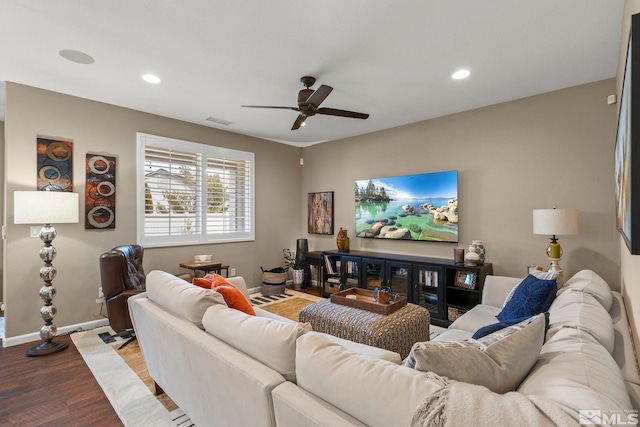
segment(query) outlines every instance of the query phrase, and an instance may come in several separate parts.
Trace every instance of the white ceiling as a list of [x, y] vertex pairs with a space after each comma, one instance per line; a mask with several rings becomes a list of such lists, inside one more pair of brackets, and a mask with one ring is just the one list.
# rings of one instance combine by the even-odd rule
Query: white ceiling
[[[616, 76], [624, 0], [416, 0], [400, 1], [378, 0], [280, 0], [276, 1], [164, 0], [54, 0], [42, 1], [0, 0], [0, 81], [15, 82], [239, 133], [300, 146], [358, 135]], [[315, 115], [307, 120], [307, 126], [291, 132], [296, 111], [241, 108], [242, 104], [296, 106], [301, 75], [316, 76], [315, 90], [321, 83], [335, 88], [321, 106], [370, 113], [368, 120]], [[95, 58], [95, 64], [83, 65], [67, 61], [57, 54], [62, 49], [78, 50]], [[458, 68], [468, 68], [473, 73], [466, 80], [456, 81], [449, 78]], [[141, 80], [142, 73], [155, 73], [163, 82], [154, 86]], [[205, 121], [210, 115], [233, 123], [227, 126]]]

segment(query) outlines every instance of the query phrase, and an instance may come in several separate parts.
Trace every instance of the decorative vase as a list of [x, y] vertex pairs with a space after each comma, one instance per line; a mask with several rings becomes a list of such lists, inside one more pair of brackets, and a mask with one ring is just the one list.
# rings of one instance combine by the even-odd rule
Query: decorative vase
[[293, 269], [292, 271], [294, 290], [301, 290], [304, 280], [304, 273], [305, 273], [304, 269]]
[[347, 234], [347, 230], [343, 230], [341, 226], [336, 239], [338, 251], [343, 252], [349, 252], [349, 247], [350, 243], [349, 238]]
[[468, 251], [465, 256], [465, 260], [471, 265], [480, 265], [484, 264], [485, 256], [485, 248], [481, 240], [472, 240], [472, 242], [468, 249]]

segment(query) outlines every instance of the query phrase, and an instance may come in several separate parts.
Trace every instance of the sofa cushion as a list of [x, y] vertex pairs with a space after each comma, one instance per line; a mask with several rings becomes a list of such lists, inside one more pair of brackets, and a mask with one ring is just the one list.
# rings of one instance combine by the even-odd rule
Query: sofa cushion
[[547, 340], [563, 328], [576, 328], [584, 331], [590, 334], [601, 344], [606, 348], [609, 353], [613, 353], [615, 337], [612, 318], [609, 314], [595, 298], [590, 294], [575, 289], [571, 289], [558, 295], [552, 304], [549, 310], [550, 314], [550, 327], [547, 336]]
[[501, 309], [493, 306], [483, 304], [479, 304], [474, 307], [456, 320], [450, 325], [449, 329], [458, 329], [466, 331], [472, 334], [480, 328], [496, 321], [496, 316], [500, 313]]
[[557, 284], [555, 280], [547, 280], [539, 279], [532, 275], [528, 275], [525, 279], [517, 285], [510, 300], [506, 302], [502, 310], [496, 317], [501, 321], [526, 317], [542, 313], [548, 310], [556, 294], [557, 288]]
[[435, 374], [416, 371], [390, 362], [355, 353], [334, 342], [323, 334], [310, 332], [298, 339], [296, 358], [296, 372], [299, 386], [328, 403], [349, 414], [364, 424], [371, 426], [409, 426], [416, 407], [423, 401], [425, 397], [442, 390], [443, 386], [442, 379]]
[[146, 291], [149, 299], [173, 313], [190, 321], [202, 329], [202, 320], [205, 313], [208, 308], [213, 305], [223, 305], [226, 309], [226, 304], [222, 295], [210, 289], [205, 289], [191, 285], [190, 283], [171, 274], [159, 270], [155, 270], [146, 275]]
[[599, 409], [611, 411], [630, 410], [631, 406], [627, 390], [618, 367], [609, 352], [588, 333], [580, 329], [564, 328], [555, 333], [543, 346], [538, 360], [517, 391], [525, 395], [533, 395], [551, 399], [576, 411], [588, 409]]
[[570, 278], [558, 292], [558, 295], [573, 290], [579, 290], [591, 294], [603, 306], [605, 310], [609, 311], [612, 305], [613, 299], [610, 287], [601, 277], [591, 270], [582, 270]]
[[424, 342], [415, 344], [405, 362], [405, 366], [414, 368], [421, 371], [430, 371], [455, 380], [482, 385], [497, 393], [504, 393], [514, 390], [527, 374], [537, 359], [544, 340], [545, 326], [545, 315], [541, 314], [477, 340], [471, 339], [452, 342]]
[[295, 355], [297, 338], [306, 332], [311, 331], [311, 326], [306, 323], [296, 323], [282, 322], [271, 319], [248, 315], [240, 311], [231, 309], [225, 306], [213, 306], [204, 314], [203, 321], [205, 331], [275, 370], [288, 380], [295, 382]]

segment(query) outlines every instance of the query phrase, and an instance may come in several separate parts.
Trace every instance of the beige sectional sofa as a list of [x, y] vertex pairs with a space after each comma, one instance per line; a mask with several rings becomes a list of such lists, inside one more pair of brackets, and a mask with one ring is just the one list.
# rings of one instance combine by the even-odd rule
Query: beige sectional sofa
[[[210, 290], [195, 287], [167, 273], [153, 270], [147, 277], [147, 292], [129, 299], [130, 311], [143, 354], [152, 378], [190, 417], [197, 426], [375, 426], [443, 425], [579, 425], [580, 416], [605, 416], [604, 421], [633, 421], [637, 413], [640, 390], [640, 380], [622, 298], [592, 271], [582, 271], [569, 280], [560, 290], [549, 311], [549, 328], [533, 365], [514, 391], [498, 394], [485, 387], [405, 367], [397, 354], [310, 331], [308, 325], [296, 323], [256, 308], [256, 316], [249, 316], [226, 306], [220, 295]], [[461, 317], [429, 345], [440, 345], [448, 341], [463, 342], [481, 327], [495, 322], [506, 296], [519, 279], [489, 276], [485, 284], [482, 303]], [[243, 278], [231, 278], [231, 282], [247, 296], [247, 290]], [[479, 348], [492, 348], [491, 337], [475, 341]], [[450, 361], [465, 367], [464, 356]]]

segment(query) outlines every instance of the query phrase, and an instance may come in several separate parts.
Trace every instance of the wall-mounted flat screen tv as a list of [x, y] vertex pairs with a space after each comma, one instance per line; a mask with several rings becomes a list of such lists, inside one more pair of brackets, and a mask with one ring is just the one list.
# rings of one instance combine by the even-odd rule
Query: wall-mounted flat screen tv
[[458, 242], [458, 171], [441, 172], [358, 180], [355, 184], [356, 237], [364, 238], [442, 242]]

